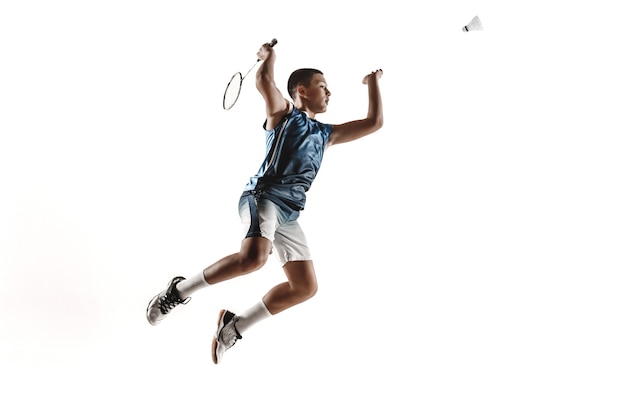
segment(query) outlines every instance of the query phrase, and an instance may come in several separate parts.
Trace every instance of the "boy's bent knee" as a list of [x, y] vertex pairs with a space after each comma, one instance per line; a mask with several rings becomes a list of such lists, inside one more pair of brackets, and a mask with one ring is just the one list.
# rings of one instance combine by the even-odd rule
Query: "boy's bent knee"
[[301, 285], [303, 284], [294, 285], [294, 283], [288, 283], [289, 289], [290, 298], [293, 305], [301, 303], [306, 301], [312, 298], [317, 292], [317, 285]]
[[318, 288], [317, 284], [318, 283], [314, 282], [306, 285], [301, 288], [299, 292], [301, 297], [303, 301], [307, 300], [315, 296], [317, 292]]
[[241, 265], [243, 269], [249, 272], [252, 272], [259, 269], [264, 266], [267, 261], [268, 257], [266, 254], [259, 253], [251, 254], [247, 253], [242, 255], [241, 260]]
[[311, 262], [306, 261], [304, 262], [291, 262], [285, 265], [285, 272], [287, 272], [288, 280], [292, 291], [301, 302], [312, 298], [317, 293], [318, 287], [317, 279]]
[[271, 252], [272, 245], [270, 241], [264, 238], [248, 238], [242, 243], [242, 247], [240, 253], [240, 261], [242, 269], [248, 272], [251, 272], [261, 268], [267, 261]]

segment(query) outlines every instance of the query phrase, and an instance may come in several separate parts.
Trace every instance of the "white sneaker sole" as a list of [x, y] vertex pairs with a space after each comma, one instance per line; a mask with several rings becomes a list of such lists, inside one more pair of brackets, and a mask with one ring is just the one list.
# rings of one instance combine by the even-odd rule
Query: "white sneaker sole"
[[224, 309], [222, 309], [219, 314], [217, 322], [218, 327], [216, 332], [213, 338], [212, 345], [212, 359], [215, 365], [219, 363], [217, 355], [218, 341], [218, 337], [224, 325], [223, 320], [224, 315], [227, 311]]

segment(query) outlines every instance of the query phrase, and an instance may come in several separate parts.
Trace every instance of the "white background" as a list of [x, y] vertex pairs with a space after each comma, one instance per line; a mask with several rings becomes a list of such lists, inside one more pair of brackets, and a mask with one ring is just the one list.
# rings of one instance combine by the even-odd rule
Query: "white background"
[[[623, 18], [610, 1], [585, 2], [452, 0], [434, 2], [152, 1], [62, 1], [5, 1], [0, 8], [0, 374], [2, 406], [10, 416], [60, 415], [75, 416], [347, 415], [450, 416], [622, 416], [626, 414], [625, 257], [625, 78]], [[252, 328], [216, 367], [208, 353], [219, 309], [242, 311], [284, 278], [274, 257], [262, 271], [200, 292], [158, 327], [150, 327], [144, 316], [147, 303], [175, 275], [191, 275], [238, 248], [241, 237], [236, 205], [244, 183], [258, 168], [264, 151], [263, 104], [250, 76], [235, 108], [227, 112], [220, 107], [223, 90], [232, 73], [251, 67], [260, 44], [277, 37], [276, 80], [283, 92], [289, 72], [302, 66], [322, 69], [333, 94], [328, 112], [317, 119], [334, 124], [366, 116], [368, 94], [361, 77], [379, 67], [385, 71], [381, 82], [386, 126], [365, 140], [330, 149], [300, 219], [314, 252], [320, 290], [315, 298]], [[486, 30], [467, 34], [460, 30], [478, 13]]]

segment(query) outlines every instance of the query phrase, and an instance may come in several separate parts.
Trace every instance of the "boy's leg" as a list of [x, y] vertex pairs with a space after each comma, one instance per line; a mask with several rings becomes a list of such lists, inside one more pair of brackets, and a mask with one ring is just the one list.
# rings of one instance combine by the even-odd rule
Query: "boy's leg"
[[273, 288], [263, 297], [263, 301], [271, 314], [276, 314], [305, 301], [309, 299], [315, 295], [317, 291], [317, 280], [312, 260], [306, 260], [302, 261], [289, 261], [282, 267], [287, 277], [287, 281], [278, 285]]
[[238, 276], [244, 275], [255, 271], [261, 268], [266, 262], [272, 250], [272, 243], [269, 239], [262, 237], [248, 237], [242, 241], [240, 251], [224, 258], [203, 270], [204, 280], [209, 284], [216, 284]]
[[283, 269], [287, 276], [288, 281], [280, 284], [271, 289], [263, 298], [263, 299], [238, 317], [236, 327], [241, 334], [258, 322], [273, 315], [277, 314], [310, 298], [317, 292], [317, 282], [312, 261], [294, 261], [286, 263]]
[[258, 322], [305, 301], [314, 296], [317, 290], [317, 281], [312, 261], [306, 260], [304, 261], [291, 261], [286, 263], [283, 268], [287, 276], [287, 281], [274, 287], [263, 297], [262, 301], [256, 304], [239, 316], [227, 310], [221, 310], [218, 319], [218, 327], [212, 343], [212, 357], [215, 364], [220, 363], [226, 350], [230, 349], [242, 337], [242, 333]]
[[250, 273], [262, 267], [268, 258], [272, 248], [272, 244], [270, 240], [260, 237], [251, 237], [243, 240], [239, 252], [226, 256], [204, 270], [202, 274], [198, 274], [189, 280], [182, 277], [177, 277], [173, 279], [165, 290], [155, 296], [149, 303], [146, 315], [150, 324], [157, 325], [175, 306], [188, 302], [190, 295], [207, 284], [215, 284], [232, 278]]
[[176, 277], [170, 282], [165, 290], [153, 297], [148, 306], [146, 316], [151, 325], [156, 325], [176, 306], [187, 302], [191, 294], [209, 284], [214, 284], [255, 271], [264, 265], [272, 250], [273, 235], [277, 225], [277, 214], [275, 206], [268, 202], [263, 202], [248, 194], [243, 194], [240, 199], [239, 206], [239, 212], [245, 232], [246, 238], [242, 241], [240, 251], [223, 258], [194, 276], [189, 280], [182, 277]]
[[283, 269], [288, 280], [272, 288], [259, 303], [238, 316], [229, 311], [223, 310], [218, 317], [218, 327], [213, 342], [213, 359], [215, 363], [219, 363], [225, 351], [234, 345], [237, 340], [241, 338], [241, 334], [253, 325], [264, 319], [281, 312], [312, 297], [317, 292], [317, 280], [306, 239], [296, 219], [282, 224], [275, 232], [273, 244], [276, 254], [283, 265]]
[[206, 286], [218, 283], [238, 276], [247, 274], [259, 269], [265, 264], [271, 252], [272, 244], [268, 239], [257, 237], [243, 239], [239, 252], [223, 258], [205, 269], [200, 273], [190, 278], [180, 282], [176, 286], [181, 298], [186, 299], [196, 291]]

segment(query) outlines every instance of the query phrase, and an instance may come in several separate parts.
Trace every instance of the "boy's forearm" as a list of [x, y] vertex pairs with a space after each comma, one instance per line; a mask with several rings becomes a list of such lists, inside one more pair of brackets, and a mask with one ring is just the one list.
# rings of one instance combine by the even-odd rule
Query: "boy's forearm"
[[378, 84], [378, 80], [374, 79], [368, 83], [368, 96], [369, 100], [368, 113], [368, 118], [374, 121], [382, 126], [383, 118], [382, 103], [382, 99], [380, 94], [380, 90]]
[[274, 64], [275, 58], [273, 53], [267, 59], [262, 62], [257, 71], [256, 75], [256, 79], [257, 87], [261, 83], [265, 83], [270, 82], [271, 84], [274, 80]]

